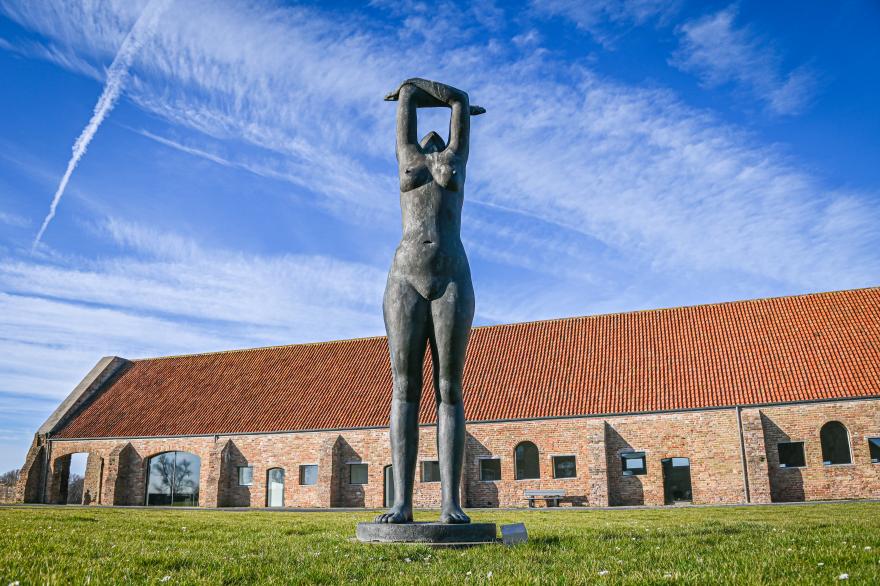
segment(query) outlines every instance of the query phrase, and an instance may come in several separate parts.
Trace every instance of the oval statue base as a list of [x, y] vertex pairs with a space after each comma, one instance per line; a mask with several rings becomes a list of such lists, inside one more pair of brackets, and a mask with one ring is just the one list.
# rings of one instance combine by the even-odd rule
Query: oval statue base
[[444, 524], [438, 523], [420, 522], [397, 524], [363, 522], [357, 524], [356, 533], [357, 539], [364, 542], [399, 543], [417, 543], [451, 545], [462, 545], [492, 543], [496, 542], [496, 525], [491, 523]]

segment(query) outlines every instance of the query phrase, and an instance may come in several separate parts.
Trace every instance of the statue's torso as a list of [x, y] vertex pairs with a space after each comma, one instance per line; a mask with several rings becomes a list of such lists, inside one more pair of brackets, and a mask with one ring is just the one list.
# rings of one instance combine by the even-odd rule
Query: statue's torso
[[464, 162], [448, 151], [426, 155], [417, 154], [400, 158], [401, 207], [403, 228], [402, 239], [397, 249], [391, 271], [392, 276], [404, 277], [424, 298], [433, 299], [442, 294], [449, 282], [453, 280], [470, 279], [468, 262], [460, 236], [461, 214], [463, 204]]

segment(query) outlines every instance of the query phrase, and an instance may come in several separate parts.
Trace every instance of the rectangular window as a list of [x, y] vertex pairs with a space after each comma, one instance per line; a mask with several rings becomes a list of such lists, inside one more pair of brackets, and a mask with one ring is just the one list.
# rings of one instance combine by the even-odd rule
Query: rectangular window
[[565, 456], [553, 456], [553, 464], [554, 478], [574, 478], [577, 476], [576, 469], [576, 457], [572, 455], [567, 455]]
[[299, 485], [313, 485], [317, 484], [318, 478], [318, 465], [300, 465], [299, 470]]
[[880, 463], [880, 437], [875, 438], [869, 438], [868, 440], [870, 453], [871, 463]]
[[368, 465], [361, 463], [349, 464], [349, 470], [350, 484], [368, 484]]
[[239, 466], [238, 469], [238, 486], [251, 486], [253, 483], [253, 466]]
[[423, 483], [430, 482], [440, 482], [440, 470], [438, 461], [422, 461], [422, 475], [421, 480]]
[[501, 480], [501, 470], [500, 459], [496, 458], [485, 458], [480, 460], [480, 477], [481, 481], [496, 481]]
[[797, 468], [806, 466], [805, 459], [804, 442], [779, 442], [777, 446], [780, 468]]
[[647, 471], [646, 466], [645, 452], [629, 452], [627, 453], [621, 454], [622, 466], [622, 472], [624, 476], [641, 475], [645, 475]]

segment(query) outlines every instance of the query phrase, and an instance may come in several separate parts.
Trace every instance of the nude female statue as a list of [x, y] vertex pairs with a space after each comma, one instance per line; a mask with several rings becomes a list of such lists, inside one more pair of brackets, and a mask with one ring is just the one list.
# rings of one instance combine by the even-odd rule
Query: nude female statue
[[[459, 494], [465, 439], [465, 425], [461, 386], [467, 344], [474, 313], [474, 295], [468, 261], [460, 237], [460, 227], [471, 115], [483, 113], [485, 109], [470, 106], [468, 95], [461, 90], [436, 82], [415, 78], [406, 81], [385, 100], [398, 100], [396, 146], [399, 171], [403, 235], [395, 254], [386, 285], [383, 307], [393, 378], [390, 430], [395, 501], [389, 511], [375, 518], [378, 523], [404, 523], [412, 521], [412, 495], [418, 455], [418, 417], [422, 386], [423, 361], [427, 344], [431, 347], [438, 426], [438, 445], [442, 500], [441, 523], [469, 523], [471, 519], [462, 511]], [[448, 146], [434, 130], [419, 141], [417, 130], [417, 107], [445, 107], [451, 108]]]

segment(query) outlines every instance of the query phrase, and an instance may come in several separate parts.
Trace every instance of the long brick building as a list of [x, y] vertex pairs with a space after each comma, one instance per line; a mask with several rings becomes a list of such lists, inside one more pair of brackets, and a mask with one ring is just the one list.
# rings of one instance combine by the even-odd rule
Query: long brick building
[[[880, 497], [880, 287], [858, 290], [476, 328], [470, 342], [464, 384], [468, 429], [462, 493], [469, 507], [525, 506], [527, 490], [550, 490], [562, 495], [559, 505], [614, 505], [766, 502]], [[38, 431], [22, 471], [17, 497], [24, 502], [66, 502], [71, 454], [88, 453], [83, 502], [108, 505], [153, 505], [335, 507], [381, 507], [390, 497], [390, 449], [387, 429], [391, 382], [385, 338], [371, 338], [139, 360], [104, 357]], [[439, 486], [430, 365], [425, 370], [419, 466], [415, 489], [416, 506], [438, 505]]]

